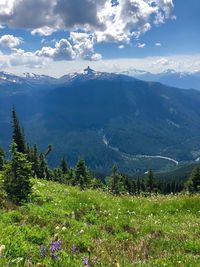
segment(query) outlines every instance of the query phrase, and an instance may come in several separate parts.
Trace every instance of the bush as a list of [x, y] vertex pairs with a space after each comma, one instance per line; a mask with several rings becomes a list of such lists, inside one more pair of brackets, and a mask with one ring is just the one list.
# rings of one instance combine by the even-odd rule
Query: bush
[[4, 188], [7, 194], [9, 199], [16, 204], [20, 204], [27, 201], [32, 188], [31, 186], [31, 182], [30, 180], [32, 176], [32, 168], [31, 163], [28, 162], [25, 154], [18, 152], [16, 148], [15, 142], [12, 146], [12, 158], [10, 162], [9, 162], [5, 165], [5, 169], [3, 174], [4, 184]]

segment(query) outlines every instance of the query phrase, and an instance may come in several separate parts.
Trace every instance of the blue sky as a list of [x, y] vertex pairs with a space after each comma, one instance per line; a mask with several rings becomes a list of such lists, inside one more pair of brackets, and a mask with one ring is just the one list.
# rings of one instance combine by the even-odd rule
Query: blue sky
[[181, 0], [95, 0], [42, 0], [0, 0], [0, 69], [16, 73], [29, 72], [42, 73], [54, 76], [60, 76], [68, 72], [80, 70], [88, 65], [100, 70], [123, 72], [138, 69], [149, 71], [158, 72], [168, 69], [174, 69], [178, 71], [200, 71], [200, 36], [199, 32], [200, 20], [200, 1], [196, 0], [185, 1]]

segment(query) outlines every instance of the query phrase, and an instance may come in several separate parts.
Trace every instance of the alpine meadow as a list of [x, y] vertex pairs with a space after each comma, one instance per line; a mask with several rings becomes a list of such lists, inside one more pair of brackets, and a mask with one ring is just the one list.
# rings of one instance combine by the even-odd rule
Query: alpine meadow
[[200, 52], [199, 48], [200, 4], [197, 0], [184, 1], [179, 0], [0, 0], [0, 267], [195, 267], [200, 267]]

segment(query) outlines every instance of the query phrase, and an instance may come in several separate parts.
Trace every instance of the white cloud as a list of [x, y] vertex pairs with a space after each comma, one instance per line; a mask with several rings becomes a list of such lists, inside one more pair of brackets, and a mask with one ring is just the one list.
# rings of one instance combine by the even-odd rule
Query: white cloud
[[146, 46], [146, 44], [144, 43], [138, 43], [137, 46], [139, 48], [145, 48]]
[[94, 61], [100, 60], [103, 57], [99, 54], [94, 52], [94, 48], [93, 47], [94, 45], [92, 36], [86, 33], [83, 33], [71, 32], [69, 40], [65, 39], [61, 39], [61, 40], [56, 42], [54, 47], [49, 47], [51, 46], [45, 47], [45, 45], [42, 49], [35, 52], [35, 55], [41, 57], [47, 57], [52, 59], [56, 61], [69, 60], [73, 60], [82, 58], [82, 59]]
[[[18, 56], [18, 60], [15, 60], [15, 67], [10, 62], [14, 57], [10, 55], [0, 55], [0, 65], [4, 64], [4, 70], [10, 72], [20, 74], [24, 72], [33, 72], [39, 74], [44, 74], [52, 76], [59, 77], [65, 74], [83, 70], [89, 65], [93, 69], [100, 71], [112, 72], [123, 73], [134, 75], [137, 70], [141, 70], [154, 73], [159, 73], [167, 70], [172, 69], [179, 72], [200, 72], [200, 54], [190, 55], [178, 55], [168, 56], [164, 58], [168, 61], [168, 64], [162, 64], [163, 60], [162, 61], [163, 57], [155, 56], [151, 57], [139, 58], [127, 58], [113, 59], [97, 61], [89, 61], [79, 60], [73, 61], [73, 65], [70, 61], [54, 61], [49, 58], [44, 57], [44, 58], [39, 57], [37, 58], [33, 55], [29, 55], [30, 58], [27, 59], [27, 54], [23, 55], [24, 52], [20, 52], [23, 54]], [[32, 65], [28, 63], [31, 58], [32, 62]], [[28, 67], [23, 66], [24, 62]], [[157, 63], [161, 62], [161, 64]]]
[[[102, 55], [98, 53], [94, 53], [96, 54], [92, 54], [89, 58], [88, 56], [88, 60], [93, 61], [98, 61], [102, 59]], [[86, 59], [87, 59], [87, 58], [86, 57]]]
[[31, 31], [31, 34], [34, 35], [39, 34], [37, 35], [44, 36], [50, 36], [55, 30], [56, 29], [47, 26], [43, 26], [45, 27], [38, 28]]
[[44, 57], [51, 58], [58, 61], [63, 60], [71, 60], [75, 59], [75, 55], [76, 56], [72, 46], [68, 40], [66, 39], [61, 39], [58, 43], [57, 41], [54, 48], [50, 47], [43, 47], [42, 49], [35, 52], [35, 55], [39, 57]]
[[120, 0], [117, 5], [110, 0], [50, 0], [1, 0], [0, 9], [0, 24], [6, 25], [10, 27], [29, 29], [32, 33], [46, 36], [51, 35], [54, 31], [63, 30], [72, 32], [81, 30], [82, 32], [89, 33], [93, 36], [95, 42], [120, 42], [129, 43], [132, 38], [138, 37], [151, 29], [152, 25], [162, 23], [169, 18], [173, 18], [173, 4], [172, 0]]
[[159, 65], [157, 66], [164, 65], [162, 66], [170, 65], [170, 63], [169, 59], [165, 58], [161, 58], [157, 59], [154, 63], [153, 61], [152, 65]]
[[126, 47], [123, 45], [119, 45], [118, 48], [120, 49], [124, 49]]
[[12, 50], [12, 54], [8, 56], [10, 66], [22, 66], [30, 68], [41, 68], [47, 66], [51, 61], [52, 60], [42, 57], [38, 56], [34, 53], [30, 52], [25, 52], [24, 50], [20, 49], [13, 48]]
[[[101, 55], [95, 52], [95, 45], [102, 42], [115, 42], [120, 44], [118, 48], [122, 48], [126, 44], [130, 44], [133, 38], [137, 39], [152, 28], [154, 24], [159, 24], [164, 23], [166, 19], [173, 18], [173, 0], [119, 0], [114, 2], [110, 0], [18, 0], [0, 0], [0, 25], [6, 25], [11, 28], [20, 28], [28, 30], [34, 35], [49, 36], [54, 32], [59, 31], [68, 31], [70, 36], [68, 39], [66, 38], [56, 42], [54, 46], [45, 46], [34, 53], [36, 57], [49, 58], [56, 61], [67, 60], [84, 59], [97, 60], [101, 59]], [[7, 46], [11, 48], [18, 46], [23, 41], [20, 39], [12, 39], [19, 37], [10, 36], [11, 41], [7, 41]], [[138, 44], [138, 48], [144, 48], [146, 44]]]
[[16, 47], [23, 43], [23, 39], [20, 37], [16, 37], [12, 35], [3, 35], [0, 39], [0, 45], [2, 46], [11, 48]]
[[156, 43], [155, 44], [156, 47], [161, 47], [162, 45], [162, 44], [158, 42]]

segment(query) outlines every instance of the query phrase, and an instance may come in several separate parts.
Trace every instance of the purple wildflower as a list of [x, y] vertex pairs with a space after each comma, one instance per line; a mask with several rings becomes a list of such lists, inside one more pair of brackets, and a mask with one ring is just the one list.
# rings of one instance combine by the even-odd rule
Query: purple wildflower
[[59, 240], [57, 241], [52, 241], [51, 244], [50, 250], [52, 259], [54, 260], [58, 259], [56, 258], [58, 257], [56, 252], [60, 251], [61, 249], [62, 242]]
[[73, 244], [71, 249], [72, 253], [74, 253], [78, 250], [77, 249], [76, 245]]
[[51, 256], [53, 260], [57, 260], [58, 257], [56, 253], [52, 253]]
[[45, 257], [47, 253], [47, 248], [46, 247], [42, 245], [40, 248], [40, 255], [41, 257]]
[[89, 261], [88, 257], [84, 257], [83, 262], [83, 266], [88, 266], [89, 262]]
[[52, 253], [56, 251], [62, 250], [61, 249], [62, 242], [59, 240], [57, 241], [53, 241], [52, 240], [50, 249], [51, 253]]

